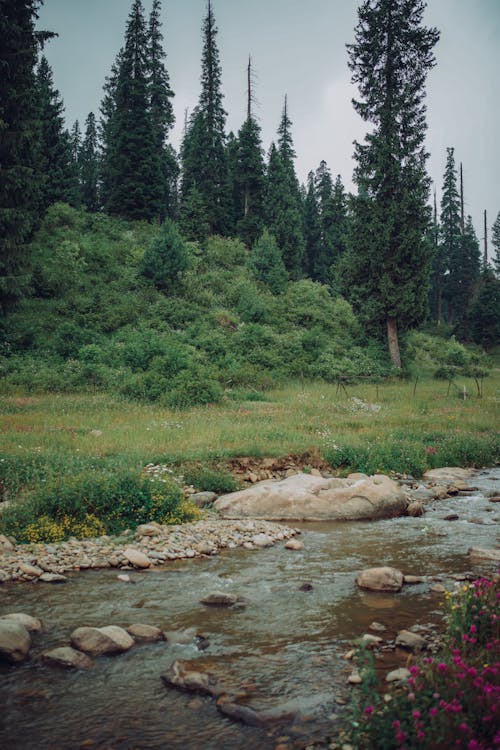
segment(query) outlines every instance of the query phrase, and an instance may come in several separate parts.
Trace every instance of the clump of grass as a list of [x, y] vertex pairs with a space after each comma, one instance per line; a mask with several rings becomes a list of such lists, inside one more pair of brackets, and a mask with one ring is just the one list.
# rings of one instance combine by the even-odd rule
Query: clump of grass
[[188, 484], [193, 486], [199, 491], [209, 491], [218, 494], [222, 494], [232, 492], [238, 489], [238, 484], [231, 474], [222, 470], [205, 466], [189, 466], [184, 471], [184, 481]]
[[500, 598], [500, 575], [490, 579], [482, 578], [447, 595], [447, 627], [443, 649], [438, 658], [428, 657], [410, 668], [411, 675], [406, 685], [393, 690], [388, 703], [379, 691], [372, 664], [365, 661], [363, 667], [366, 678], [364, 691], [354, 703], [350, 718], [350, 740], [358, 750], [372, 750], [377, 747], [386, 750], [409, 750], [414, 747], [423, 750], [487, 750], [500, 746], [500, 624], [499, 606]]

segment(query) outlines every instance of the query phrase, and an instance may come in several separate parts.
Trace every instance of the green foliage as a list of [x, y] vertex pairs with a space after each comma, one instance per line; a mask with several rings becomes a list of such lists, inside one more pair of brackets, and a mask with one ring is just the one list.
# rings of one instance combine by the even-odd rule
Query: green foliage
[[498, 679], [500, 633], [497, 613], [500, 590], [500, 580], [497, 574], [491, 578], [482, 578], [446, 594], [447, 628], [444, 637], [444, 646], [437, 655], [421, 659], [410, 667], [410, 676], [406, 683], [398, 686], [385, 695], [376, 675], [371, 655], [365, 651], [359, 651], [355, 658], [363, 680], [361, 691], [354, 699], [348, 711], [349, 741], [360, 750], [382, 747], [391, 750], [416, 747], [428, 750], [453, 747], [462, 750], [478, 750], [492, 747], [496, 743], [500, 714]]
[[238, 490], [238, 484], [232, 475], [225, 471], [202, 465], [203, 466], [196, 465], [185, 467], [183, 476], [186, 484], [194, 486], [197, 491], [207, 491], [214, 492], [219, 495], [232, 492]]
[[143, 258], [140, 271], [143, 276], [150, 281], [160, 290], [166, 290], [173, 287], [183, 273], [188, 269], [188, 258], [186, 246], [175, 224], [168, 218], [162, 226], [158, 235], [146, 251]]
[[469, 316], [473, 340], [487, 351], [500, 343], [500, 279], [496, 277], [490, 268], [485, 268], [482, 273], [479, 280], [479, 287], [471, 307]]
[[[366, 0], [358, 10], [359, 23], [355, 30], [355, 42], [348, 46], [350, 71], [361, 95], [353, 102], [356, 110], [371, 129], [363, 144], [356, 143], [358, 195], [353, 203], [354, 214], [349, 239], [349, 252], [343, 256], [341, 280], [343, 290], [372, 331], [382, 338], [386, 323], [391, 323], [394, 334], [396, 324], [402, 332], [421, 323], [427, 313], [427, 291], [433, 247], [424, 239], [430, 216], [427, 205], [429, 179], [425, 170], [425, 79], [435, 62], [433, 49], [439, 38], [437, 30], [423, 26], [424, 3], [420, 0], [372, 3]], [[397, 337], [389, 339], [394, 365], [400, 367]]]
[[273, 294], [279, 294], [285, 290], [288, 280], [288, 276], [278, 246], [274, 237], [265, 228], [262, 234], [254, 246], [248, 260], [248, 265], [256, 279], [265, 283]]
[[[73, 474], [63, 474], [57, 477], [51, 477], [30, 490], [22, 503], [14, 503], [0, 516], [0, 527], [2, 533], [11, 534], [19, 541], [32, 541], [37, 525], [40, 533], [41, 525], [46, 527], [46, 536], [52, 533], [46, 520], [50, 519], [63, 528], [67, 526], [67, 536], [71, 533], [72, 527], [65, 519], [72, 518], [74, 523], [89, 524], [89, 515], [100, 522], [108, 533], [114, 533], [151, 521], [167, 523], [178, 519], [182, 505], [182, 493], [179, 484], [172, 479], [166, 478], [155, 480], [130, 471], [97, 472], [93, 469]], [[189, 509], [185, 507], [184, 517], [189, 519]]]

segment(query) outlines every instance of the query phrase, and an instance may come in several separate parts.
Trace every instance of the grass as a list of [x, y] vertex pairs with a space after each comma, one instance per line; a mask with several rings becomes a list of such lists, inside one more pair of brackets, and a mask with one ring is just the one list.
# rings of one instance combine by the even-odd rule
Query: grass
[[[267, 394], [267, 401], [237, 400], [234, 393], [221, 404], [180, 411], [128, 402], [106, 394], [7, 396], [0, 398], [0, 453], [24, 463], [109, 461], [131, 467], [141, 467], [150, 462], [182, 463], [193, 460], [209, 461], [237, 456], [277, 456], [314, 450], [333, 458], [338, 448], [349, 447], [354, 464], [357, 449], [361, 455], [368, 444], [387, 449], [407, 442], [409, 450], [421, 453], [422, 467], [434, 465], [446, 445], [469, 445], [470, 457], [458, 455], [462, 463], [475, 464], [473, 445], [485, 441], [494, 448], [498, 439], [500, 376], [497, 371], [485, 382], [483, 398], [472, 397], [464, 401], [447, 391], [447, 383], [431, 380], [419, 382], [414, 397], [412, 382], [394, 382], [376, 386], [371, 384], [350, 387], [347, 394], [326, 383], [293, 383]], [[353, 402], [353, 396], [368, 404], [379, 404], [380, 410], [373, 411]], [[473, 393], [474, 383], [464, 381], [469, 393]], [[395, 467], [376, 467], [387, 470]]]

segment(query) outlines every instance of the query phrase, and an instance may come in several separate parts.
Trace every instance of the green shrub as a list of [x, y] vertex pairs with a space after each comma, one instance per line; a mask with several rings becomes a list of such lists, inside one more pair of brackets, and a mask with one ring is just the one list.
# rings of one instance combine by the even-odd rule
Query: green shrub
[[248, 266], [256, 280], [260, 281], [266, 284], [273, 294], [280, 294], [285, 290], [288, 282], [288, 275], [281, 254], [274, 236], [265, 228], [262, 234], [253, 247], [250, 255], [248, 259]]
[[[4, 533], [14, 535], [18, 541], [33, 541], [34, 534], [39, 533], [45, 528], [47, 535], [59, 533], [56, 528], [66, 528], [68, 536], [76, 523], [90, 526], [89, 517], [98, 519], [108, 533], [114, 534], [142, 523], [153, 521], [168, 523], [172, 521], [187, 520], [192, 517], [192, 510], [182, 503], [182, 492], [178, 483], [171, 479], [152, 480], [131, 471], [98, 472], [94, 470], [85, 470], [80, 473], [49, 478], [30, 491], [23, 502], [14, 502], [0, 515], [0, 530]], [[67, 519], [72, 519], [72, 524], [68, 523]], [[55, 523], [51, 526], [48, 519]]]
[[175, 223], [169, 219], [166, 219], [155, 239], [145, 252], [141, 264], [140, 273], [160, 290], [171, 289], [176, 283], [181, 275], [188, 269], [188, 255], [186, 246]]
[[229, 493], [238, 490], [238, 484], [232, 475], [227, 472], [203, 466], [189, 467], [184, 471], [184, 481], [188, 484], [193, 486], [199, 491], [210, 491], [219, 494]]

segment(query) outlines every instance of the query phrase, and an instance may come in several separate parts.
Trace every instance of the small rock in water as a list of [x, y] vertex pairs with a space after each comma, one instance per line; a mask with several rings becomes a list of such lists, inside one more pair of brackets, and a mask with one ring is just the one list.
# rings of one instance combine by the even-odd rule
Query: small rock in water
[[300, 540], [294, 539], [289, 539], [285, 544], [285, 549], [298, 551], [304, 549], [304, 545]]
[[313, 590], [314, 587], [312, 583], [310, 582], [305, 582], [299, 586], [299, 590], [305, 592], [307, 592]]
[[403, 630], [398, 633], [395, 641], [396, 645], [405, 648], [415, 651], [423, 650], [429, 647], [425, 638], [408, 630]]
[[376, 591], [391, 591], [398, 592], [402, 587], [404, 578], [402, 572], [392, 567], [380, 567], [363, 570], [357, 577], [355, 581], [360, 588]]
[[469, 548], [468, 553], [469, 556], [474, 559], [484, 560], [490, 560], [500, 562], [500, 549], [474, 548]]
[[230, 607], [234, 605], [238, 600], [238, 596], [234, 594], [226, 592], [217, 591], [209, 594], [199, 601], [203, 604], [209, 606], [226, 607]]
[[404, 584], [413, 585], [418, 584], [423, 582], [424, 580], [421, 576], [411, 575], [404, 575]]
[[263, 533], [260, 533], [253, 536], [251, 540], [254, 546], [261, 548], [272, 546], [274, 544], [274, 540], [268, 535]]
[[378, 622], [374, 621], [369, 625], [369, 629], [372, 630], [379, 632], [382, 632], [386, 630], [386, 626]]
[[457, 520], [459, 519], [459, 515], [455, 513], [451, 513], [443, 517], [443, 520], [448, 521], [452, 521]]
[[94, 662], [85, 654], [69, 646], [52, 649], [41, 654], [41, 658], [44, 663], [49, 666], [57, 666], [66, 668], [87, 669], [94, 667]]
[[444, 593], [446, 590], [445, 586], [439, 583], [435, 583], [430, 586], [430, 591], [434, 593]]
[[360, 641], [366, 648], [371, 649], [375, 648], [380, 645], [384, 641], [381, 637], [368, 633], [361, 635]]
[[126, 628], [127, 631], [136, 642], [155, 642], [164, 639], [163, 633], [160, 628], [146, 624], [138, 623], [134, 623]]
[[44, 572], [39, 578], [38, 580], [43, 582], [50, 583], [64, 583], [68, 581], [67, 577], [61, 574], [49, 572]]
[[419, 500], [415, 500], [409, 504], [406, 510], [407, 514], [412, 517], [419, 517], [423, 515], [425, 511], [423, 503]]
[[135, 583], [128, 574], [118, 574], [117, 577], [117, 579], [123, 582], [131, 583]]
[[31, 640], [30, 635], [26, 628], [19, 622], [4, 619], [0, 621], [0, 658], [12, 663], [19, 663], [27, 659], [31, 645]]

